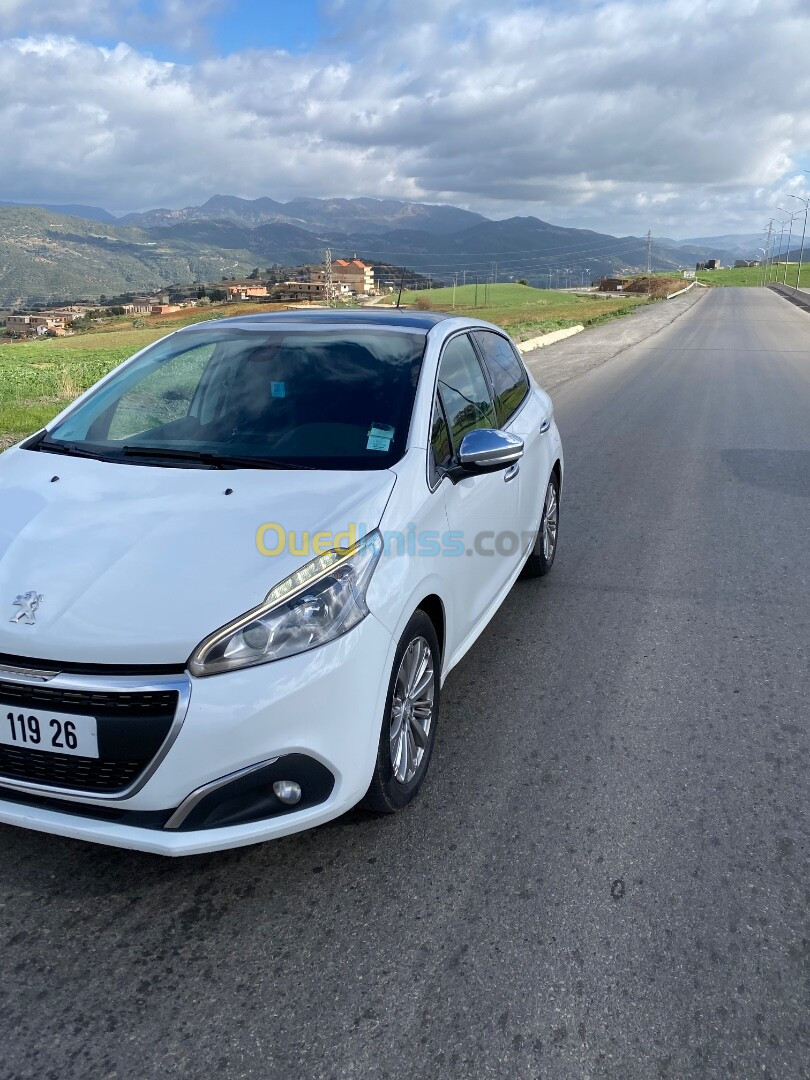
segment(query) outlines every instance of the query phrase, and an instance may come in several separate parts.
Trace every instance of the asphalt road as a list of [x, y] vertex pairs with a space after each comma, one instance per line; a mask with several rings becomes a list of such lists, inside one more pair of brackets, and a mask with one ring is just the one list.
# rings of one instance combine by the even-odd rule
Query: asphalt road
[[0, 1077], [285, 1077], [752, 1078], [789, 1080], [810, 1075], [810, 886], [808, 882], [808, 677], [810, 542], [810, 316], [768, 290], [717, 289], [653, 337], [554, 391], [568, 467], [558, 562], [548, 579], [518, 585], [484, 636], [447, 681], [436, 752], [422, 800], [404, 815], [380, 820], [355, 812], [329, 827], [260, 847], [175, 862], [0, 827]]

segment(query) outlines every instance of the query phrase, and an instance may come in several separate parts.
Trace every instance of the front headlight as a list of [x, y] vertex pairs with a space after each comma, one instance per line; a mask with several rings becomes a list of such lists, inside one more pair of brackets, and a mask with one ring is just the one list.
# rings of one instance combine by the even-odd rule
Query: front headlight
[[276, 586], [261, 605], [213, 633], [198, 646], [188, 662], [191, 674], [200, 677], [264, 663], [304, 652], [335, 639], [359, 623], [368, 613], [365, 599], [368, 586], [383, 549], [382, 535], [377, 531], [368, 534], [350, 551], [330, 550], [305, 565]]

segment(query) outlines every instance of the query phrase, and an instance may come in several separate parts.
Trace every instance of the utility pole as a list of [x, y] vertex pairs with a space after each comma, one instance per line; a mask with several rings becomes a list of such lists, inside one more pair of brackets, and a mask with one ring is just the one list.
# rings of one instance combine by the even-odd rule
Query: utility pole
[[331, 248], [325, 249], [324, 270], [324, 284], [325, 306], [332, 307], [333, 288], [332, 277], [332, 263]]
[[474, 308], [477, 308], [478, 280], [477, 276], [476, 278], [475, 285], [474, 304]]
[[455, 309], [456, 293], [457, 280], [458, 274], [454, 272], [453, 277], [453, 285], [452, 304], [452, 308]]
[[773, 227], [774, 219], [770, 218], [768, 226], [768, 232], [763, 280], [764, 285], [768, 284], [770, 272], [770, 262], [772, 254], [772, 246], [774, 237], [773, 232]]

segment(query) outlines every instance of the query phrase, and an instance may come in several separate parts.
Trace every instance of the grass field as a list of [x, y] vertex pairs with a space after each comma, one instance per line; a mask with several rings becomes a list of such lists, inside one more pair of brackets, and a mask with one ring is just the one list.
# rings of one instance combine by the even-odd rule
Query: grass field
[[[0, 344], [0, 450], [42, 426], [79, 394], [127, 357], [181, 326], [210, 319], [266, 310], [279, 311], [279, 305], [229, 304], [225, 307], [200, 309], [145, 319], [143, 328], [134, 328], [131, 316], [112, 319], [103, 326], [72, 337]], [[475, 306], [475, 285], [456, 289], [456, 312], [460, 315], [473, 315], [501, 325], [518, 340], [546, 331], [583, 323], [589, 325], [620, 316], [647, 302], [644, 298], [619, 297], [606, 299], [538, 289], [512, 284], [489, 285], [484, 306], [484, 286], [478, 286], [479, 306]], [[435, 309], [451, 308], [453, 289], [437, 289], [427, 293], [403, 293], [402, 306], [414, 305], [423, 295]]]
[[[475, 285], [458, 286], [455, 290], [455, 307], [452, 287], [415, 292], [403, 291], [401, 302], [402, 307], [427, 305], [438, 311], [452, 311], [461, 316], [470, 316], [493, 322], [503, 327], [518, 341], [546, 332], [581, 324], [592, 325], [626, 314], [648, 301], [643, 297], [620, 296], [605, 298], [551, 290], [543, 290], [517, 284], [492, 284], [486, 289], [481, 284]], [[393, 304], [397, 299], [395, 294], [386, 298], [384, 303]]]
[[143, 328], [134, 328], [132, 317], [113, 318], [104, 326], [70, 337], [0, 344], [0, 449], [41, 427], [80, 393], [133, 353], [180, 327], [207, 320], [244, 313], [254, 314], [264, 310], [279, 310], [279, 305], [230, 304], [226, 307], [200, 309], [147, 318]]
[[[748, 267], [744, 268], [732, 268], [697, 273], [697, 277], [699, 281], [717, 286], [759, 286], [762, 280], [762, 270], [758, 267]], [[782, 283], [785, 276], [785, 263], [773, 265], [769, 268], [769, 281]], [[792, 287], [796, 286], [798, 263], [788, 263], [787, 268], [787, 284]], [[803, 263], [799, 288], [810, 288], [810, 263]]]

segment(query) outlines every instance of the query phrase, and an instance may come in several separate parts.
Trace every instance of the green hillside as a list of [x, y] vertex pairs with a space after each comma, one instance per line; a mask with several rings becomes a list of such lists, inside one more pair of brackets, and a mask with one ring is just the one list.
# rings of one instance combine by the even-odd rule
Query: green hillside
[[256, 264], [254, 257], [244, 251], [204, 246], [178, 238], [162, 239], [159, 232], [151, 233], [137, 227], [116, 226], [63, 215], [34, 207], [0, 207], [0, 308], [21, 307], [57, 299], [97, 299], [100, 294], [114, 295], [130, 292], [149, 292], [170, 284], [216, 279], [224, 274], [246, 273]]

